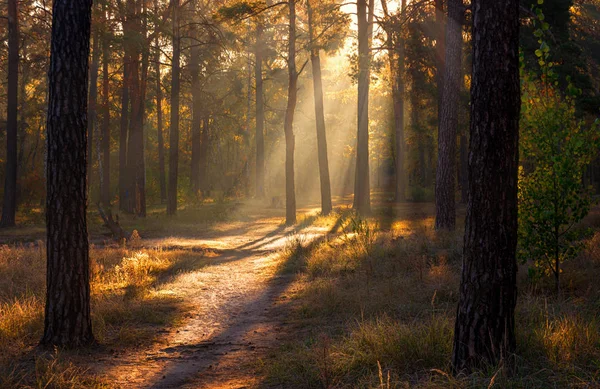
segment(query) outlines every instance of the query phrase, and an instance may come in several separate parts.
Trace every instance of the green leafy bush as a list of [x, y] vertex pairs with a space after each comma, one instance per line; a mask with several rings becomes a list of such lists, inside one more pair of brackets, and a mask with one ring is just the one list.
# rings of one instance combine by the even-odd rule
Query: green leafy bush
[[534, 265], [530, 270], [531, 275], [554, 275], [557, 292], [560, 284], [561, 263], [575, 256], [578, 250], [577, 242], [580, 238], [574, 228], [588, 213], [592, 204], [591, 190], [583, 185], [583, 173], [597, 153], [600, 135], [597, 121], [590, 125], [577, 117], [575, 109], [575, 97], [580, 91], [570, 85], [564, 96], [558, 89], [556, 77], [553, 71], [553, 63], [549, 61], [550, 48], [542, 38], [545, 25], [536, 32], [541, 46], [536, 52], [542, 72], [540, 76], [522, 74], [523, 100], [521, 122], [521, 140], [522, 162], [519, 174], [519, 230], [520, 254], [523, 261], [533, 260]]

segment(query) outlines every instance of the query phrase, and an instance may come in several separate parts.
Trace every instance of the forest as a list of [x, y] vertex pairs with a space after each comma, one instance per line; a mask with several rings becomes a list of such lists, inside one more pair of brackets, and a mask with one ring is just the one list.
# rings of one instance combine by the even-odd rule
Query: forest
[[600, 0], [51, 0], [6, 0], [0, 10], [0, 389], [225, 388], [380, 388], [600, 388]]

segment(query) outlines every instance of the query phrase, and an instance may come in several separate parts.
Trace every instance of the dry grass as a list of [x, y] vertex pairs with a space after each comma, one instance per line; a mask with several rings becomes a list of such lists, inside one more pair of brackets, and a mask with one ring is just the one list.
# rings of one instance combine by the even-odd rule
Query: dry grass
[[[551, 281], [533, 284], [527, 277], [527, 269], [521, 269], [517, 313], [517, 371], [510, 377], [494, 367], [469, 377], [452, 378], [449, 365], [461, 264], [462, 232], [437, 234], [432, 228], [433, 217], [425, 206], [417, 211], [376, 211], [376, 217], [365, 222], [354, 220], [346, 213], [340, 236], [306, 247], [294, 241], [284, 253], [287, 259], [280, 271], [296, 273], [298, 290], [289, 306], [289, 321], [294, 324], [293, 336], [260, 365], [268, 377], [267, 385], [304, 388], [511, 388], [600, 387], [600, 248], [600, 231], [585, 242], [585, 249], [578, 258], [565, 266], [563, 277], [565, 288], [562, 296], [553, 296]], [[596, 211], [582, 228], [598, 228]]]
[[[183, 315], [191, 309], [180, 296], [169, 288], [169, 284], [178, 274], [205, 266], [207, 262], [202, 253], [187, 251], [136, 250], [114, 246], [110, 247], [91, 247], [92, 307], [94, 334], [100, 343], [109, 348], [124, 348], [137, 347], [152, 342], [160, 329], [176, 325]], [[43, 330], [43, 319], [45, 272], [45, 248], [40, 243], [14, 247], [0, 246], [0, 388], [26, 387], [53, 388], [100, 388], [106, 385], [75, 366], [67, 356], [64, 361], [56, 355], [46, 356], [34, 350]]]

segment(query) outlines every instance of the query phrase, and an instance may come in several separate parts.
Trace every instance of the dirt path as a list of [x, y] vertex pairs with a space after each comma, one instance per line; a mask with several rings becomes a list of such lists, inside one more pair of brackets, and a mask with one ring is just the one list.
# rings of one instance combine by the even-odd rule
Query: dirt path
[[[119, 388], [249, 388], [257, 385], [257, 378], [253, 373], [256, 360], [270, 348], [274, 346], [280, 332], [286, 327], [278, 305], [286, 303], [285, 295], [293, 280], [290, 276], [278, 275], [276, 269], [281, 260], [281, 252], [290, 240], [294, 230], [280, 226], [281, 219], [262, 218], [245, 223], [240, 223], [197, 238], [173, 239], [150, 241], [145, 244], [190, 248], [211, 248], [217, 253], [212, 264], [196, 271], [180, 275], [168, 287], [195, 307], [195, 313], [180, 326], [164, 332], [152, 347], [132, 353], [119, 354], [97, 361], [92, 370], [107, 379]], [[309, 226], [297, 232], [306, 244], [328, 233], [328, 227]]]

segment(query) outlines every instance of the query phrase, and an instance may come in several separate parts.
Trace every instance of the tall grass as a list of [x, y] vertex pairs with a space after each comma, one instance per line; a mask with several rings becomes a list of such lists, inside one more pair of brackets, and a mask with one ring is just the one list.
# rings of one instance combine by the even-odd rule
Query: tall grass
[[[136, 347], [153, 341], [158, 328], [174, 325], [191, 309], [176, 292], [170, 289], [170, 282], [180, 273], [204, 266], [207, 261], [202, 254], [188, 251], [134, 250], [121, 247], [91, 247], [91, 273], [92, 317], [95, 336], [103, 344], [112, 348]], [[36, 366], [30, 366], [27, 362], [42, 334], [45, 291], [45, 249], [42, 242], [12, 247], [0, 246], [0, 388], [16, 387], [65, 388], [104, 387], [104, 383], [87, 376], [86, 372], [78, 368], [67, 359], [33, 353]]]
[[550, 284], [527, 279], [527, 269], [521, 269], [519, 280], [519, 303], [517, 309], [517, 370], [511, 375], [494, 367], [468, 377], [453, 378], [449, 365], [461, 267], [462, 233], [436, 233], [431, 227], [431, 217], [426, 213], [416, 218], [389, 222], [390, 229], [382, 230], [377, 221], [347, 218], [340, 234], [316, 245], [303, 246], [297, 242], [285, 251], [285, 269], [296, 272], [297, 290], [289, 306], [288, 320], [295, 324], [293, 332], [284, 344], [261, 363], [268, 385], [304, 388], [526, 388], [600, 387], [600, 283], [600, 231], [584, 243], [586, 249], [564, 269], [565, 290], [563, 296], [554, 296]]

